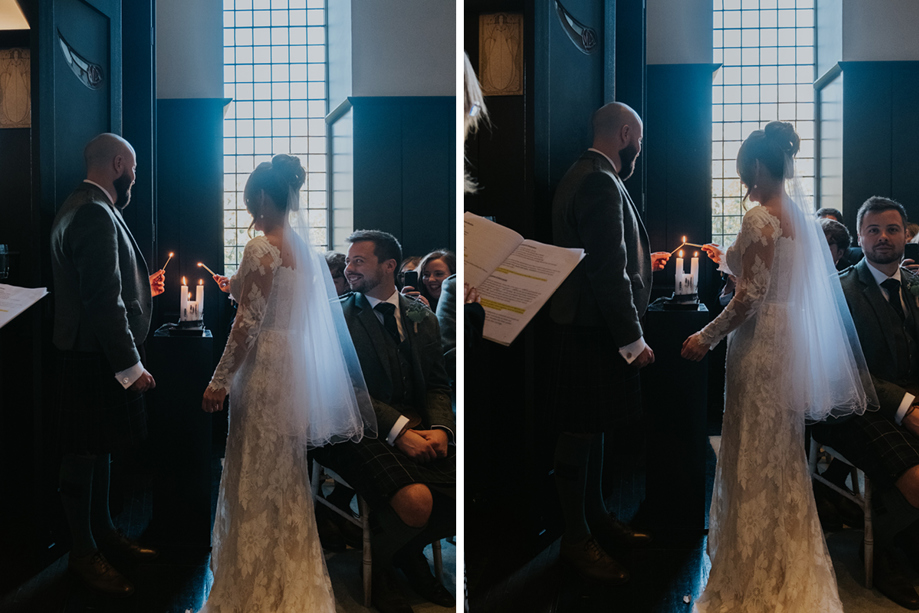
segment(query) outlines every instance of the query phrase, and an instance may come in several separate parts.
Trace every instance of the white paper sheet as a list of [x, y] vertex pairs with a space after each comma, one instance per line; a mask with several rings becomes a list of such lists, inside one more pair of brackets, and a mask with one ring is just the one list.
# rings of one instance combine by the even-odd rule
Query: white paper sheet
[[39, 300], [48, 294], [47, 288], [26, 288], [4, 284], [0, 284], [0, 329], [13, 319]]

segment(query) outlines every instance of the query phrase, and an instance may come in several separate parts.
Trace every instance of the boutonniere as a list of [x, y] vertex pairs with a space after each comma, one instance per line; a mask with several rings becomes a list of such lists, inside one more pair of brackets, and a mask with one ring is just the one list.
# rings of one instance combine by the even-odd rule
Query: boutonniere
[[414, 331], [417, 335], [418, 329], [418, 325], [426, 316], [426, 312], [429, 310], [421, 301], [415, 300], [406, 307], [406, 316], [414, 325]]
[[919, 298], [919, 278], [912, 276], [907, 279], [906, 288], [909, 293], [915, 298]]

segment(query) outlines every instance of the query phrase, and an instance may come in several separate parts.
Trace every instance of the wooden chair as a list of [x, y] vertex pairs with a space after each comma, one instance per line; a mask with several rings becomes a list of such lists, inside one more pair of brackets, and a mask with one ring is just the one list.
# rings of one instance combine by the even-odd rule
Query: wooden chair
[[[311, 480], [311, 489], [313, 499], [362, 529], [362, 573], [364, 597], [364, 607], [371, 607], [372, 574], [371, 535], [369, 518], [370, 514], [369, 506], [361, 495], [357, 496], [358, 502], [359, 516], [355, 517], [350, 513], [345, 512], [320, 495], [319, 491], [323, 481], [330, 479], [346, 487], [353, 489], [342, 477], [330, 469], [322, 465], [314, 459]], [[442, 554], [441, 541], [432, 542], [432, 549], [435, 574], [438, 580], [442, 582]]]
[[[874, 542], [872, 516], [872, 490], [870, 481], [866, 475], [839, 453], [828, 446], [819, 443], [811, 437], [808, 461], [812, 479], [825, 485], [855, 503], [864, 511], [864, 557], [865, 587], [872, 590], [873, 582], [873, 548]], [[836, 461], [839, 461], [848, 466], [850, 470], [853, 492], [839, 486], [820, 475], [817, 469], [818, 459], [821, 448]], [[860, 494], [860, 479], [864, 479], [864, 492]]]

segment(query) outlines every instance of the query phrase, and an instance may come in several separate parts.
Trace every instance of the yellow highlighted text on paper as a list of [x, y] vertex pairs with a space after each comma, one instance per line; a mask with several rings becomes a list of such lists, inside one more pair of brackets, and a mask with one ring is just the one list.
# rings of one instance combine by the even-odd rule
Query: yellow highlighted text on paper
[[496, 272], [507, 274], [514, 274], [523, 277], [532, 279], [543, 282], [547, 282], [547, 279], [529, 275], [505, 268], [500, 267], [496, 269]]
[[493, 301], [492, 300], [482, 299], [480, 304], [485, 308], [499, 311], [504, 310], [513, 312], [519, 314], [525, 314], [525, 309], [524, 309]]

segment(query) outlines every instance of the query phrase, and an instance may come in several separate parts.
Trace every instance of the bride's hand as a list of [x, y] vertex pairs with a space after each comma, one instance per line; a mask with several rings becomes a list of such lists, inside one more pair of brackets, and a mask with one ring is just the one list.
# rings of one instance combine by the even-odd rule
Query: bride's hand
[[214, 390], [209, 387], [204, 392], [202, 403], [202, 410], [209, 413], [217, 412], [223, 409], [225, 399], [227, 395], [227, 390]]
[[704, 244], [701, 248], [709, 257], [715, 264], [720, 264], [723, 257], [723, 253], [719, 245], [715, 244]]
[[221, 275], [214, 274], [213, 279], [218, 285], [221, 290], [225, 293], [230, 293], [230, 282], [229, 278]]
[[710, 350], [709, 346], [705, 344], [701, 341], [700, 334], [696, 333], [687, 338], [683, 344], [681, 353], [682, 357], [692, 361], [701, 361]]

